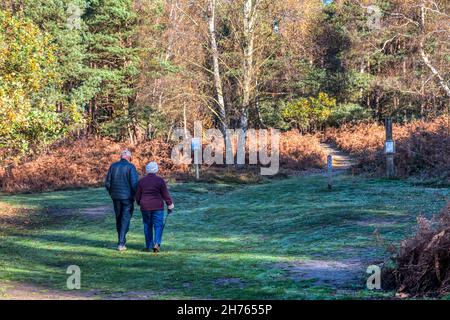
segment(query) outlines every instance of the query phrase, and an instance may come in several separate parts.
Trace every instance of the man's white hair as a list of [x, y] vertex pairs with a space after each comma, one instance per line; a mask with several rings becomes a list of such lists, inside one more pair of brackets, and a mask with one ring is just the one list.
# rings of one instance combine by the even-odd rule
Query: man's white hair
[[121, 151], [120, 156], [121, 159], [126, 158], [131, 158], [132, 154], [131, 153], [128, 149]]

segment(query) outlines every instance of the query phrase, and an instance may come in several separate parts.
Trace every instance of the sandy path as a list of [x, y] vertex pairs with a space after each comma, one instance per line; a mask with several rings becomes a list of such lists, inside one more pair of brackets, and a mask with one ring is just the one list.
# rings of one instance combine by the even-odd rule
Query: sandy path
[[331, 154], [333, 158], [333, 169], [336, 170], [347, 170], [351, 168], [356, 162], [357, 161], [344, 152], [338, 149], [334, 146], [332, 144], [326, 143], [321, 143], [321, 146], [327, 154], [327, 155]]
[[0, 300], [145, 300], [154, 299], [157, 297], [156, 293], [149, 291], [135, 291], [111, 293], [102, 292], [97, 290], [66, 290], [68, 291], [50, 289], [33, 284], [22, 283], [6, 281], [0, 281]]

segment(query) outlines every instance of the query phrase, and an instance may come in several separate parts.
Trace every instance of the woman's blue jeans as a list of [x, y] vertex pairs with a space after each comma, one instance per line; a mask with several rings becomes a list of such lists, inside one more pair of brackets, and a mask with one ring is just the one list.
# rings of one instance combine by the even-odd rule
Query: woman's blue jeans
[[142, 214], [144, 226], [144, 230], [146, 245], [146, 249], [152, 249], [155, 244], [161, 245], [162, 239], [163, 228], [164, 220], [164, 210], [156, 210], [152, 211], [142, 211]]

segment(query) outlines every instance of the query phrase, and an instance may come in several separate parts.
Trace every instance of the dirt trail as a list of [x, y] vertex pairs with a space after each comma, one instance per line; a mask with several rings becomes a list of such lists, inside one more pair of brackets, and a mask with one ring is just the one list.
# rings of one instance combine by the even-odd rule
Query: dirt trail
[[156, 292], [146, 291], [134, 291], [126, 292], [108, 293], [97, 290], [69, 290], [65, 291], [48, 289], [34, 284], [26, 284], [15, 282], [4, 282], [0, 281], [0, 300], [145, 300], [158, 298]]
[[352, 289], [363, 286], [363, 278], [365, 274], [365, 268], [368, 264], [356, 258], [343, 260], [327, 260], [315, 259], [303, 261], [292, 261], [288, 263], [280, 263], [276, 265], [276, 267], [288, 273], [290, 278], [295, 281], [303, 281], [307, 280], [312, 281], [313, 284], [319, 286], [326, 286], [337, 289]]
[[333, 170], [339, 171], [346, 170], [350, 169], [352, 166], [356, 164], [356, 160], [341, 150], [338, 149], [333, 145], [329, 143], [321, 143], [321, 146], [327, 154], [327, 155], [331, 154], [333, 158]]
[[66, 292], [55, 290], [49, 290], [45, 288], [32, 284], [26, 284], [14, 282], [0, 282], [0, 300], [75, 300], [94, 299], [92, 295], [82, 294], [76, 291], [72, 292]]
[[[313, 281], [314, 285], [326, 286], [330, 286], [341, 290], [345, 290], [362, 284], [365, 273], [365, 266], [369, 263], [356, 256], [349, 260], [319, 260], [321, 259], [302, 261], [296, 261], [288, 263], [279, 263], [274, 266], [289, 273], [292, 280], [309, 280]], [[356, 164], [356, 160], [332, 144], [328, 143], [321, 143], [321, 146], [327, 155], [332, 155], [333, 174], [340, 174], [346, 172]], [[319, 172], [323, 172], [322, 168]]]

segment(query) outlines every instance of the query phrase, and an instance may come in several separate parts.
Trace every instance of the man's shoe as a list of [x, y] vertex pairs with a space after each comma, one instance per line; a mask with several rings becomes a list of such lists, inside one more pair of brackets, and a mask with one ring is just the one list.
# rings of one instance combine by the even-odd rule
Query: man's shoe
[[125, 251], [127, 249], [125, 245], [119, 245], [117, 249], [119, 251]]
[[154, 253], [158, 253], [160, 250], [160, 246], [157, 244], [155, 244], [153, 250]]

